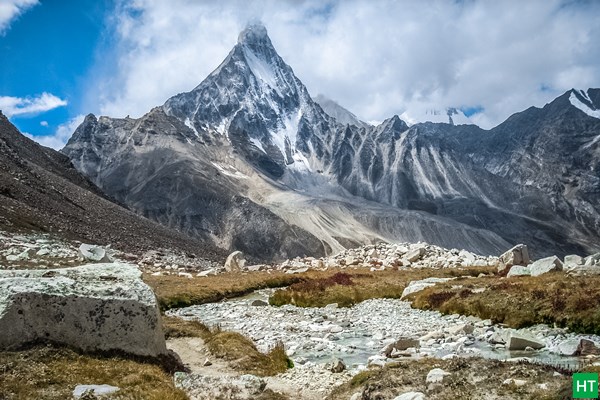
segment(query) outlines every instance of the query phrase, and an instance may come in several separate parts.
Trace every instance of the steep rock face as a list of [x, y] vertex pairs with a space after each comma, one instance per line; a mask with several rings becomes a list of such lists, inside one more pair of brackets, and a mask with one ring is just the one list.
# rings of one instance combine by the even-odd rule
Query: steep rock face
[[328, 115], [334, 119], [339, 123], [343, 125], [353, 125], [360, 128], [369, 128], [371, 125], [367, 123], [360, 120], [357, 116], [334, 101], [321, 94], [320, 94], [313, 98], [313, 99]]
[[[226, 248], [265, 258], [315, 253], [376, 240], [421, 240], [482, 253], [499, 253], [517, 243], [529, 244], [534, 256], [588, 252], [598, 249], [598, 118], [598, 90], [569, 92], [542, 109], [533, 108], [515, 115], [491, 131], [447, 119], [449, 123], [420, 123], [410, 126], [395, 116], [374, 127], [337, 121], [312, 99], [305, 87], [274, 49], [264, 27], [256, 24], [240, 34], [238, 42], [223, 63], [192, 91], [176, 95], [138, 120], [88, 117], [64, 149], [77, 168], [109, 194], [155, 220]], [[262, 244], [253, 252], [252, 240]]]

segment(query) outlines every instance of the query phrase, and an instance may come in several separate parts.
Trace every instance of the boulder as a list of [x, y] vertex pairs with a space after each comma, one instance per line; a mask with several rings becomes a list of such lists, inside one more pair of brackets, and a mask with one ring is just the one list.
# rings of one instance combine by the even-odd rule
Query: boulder
[[419, 247], [409, 251], [404, 255], [404, 259], [405, 259], [410, 262], [413, 263], [419, 260], [425, 255], [426, 251], [424, 247]]
[[241, 271], [244, 267], [246, 261], [241, 251], [235, 251], [229, 255], [226, 260], [224, 268], [228, 272], [237, 272]]
[[434, 368], [428, 372], [426, 379], [426, 383], [429, 384], [442, 384], [443, 382], [446, 378], [447, 377], [451, 375], [451, 373], [445, 371], [439, 368]]
[[594, 355], [600, 355], [600, 350], [593, 341], [586, 339], [581, 339], [577, 349], [577, 353], [576, 354], [581, 356]]
[[525, 334], [513, 332], [509, 332], [506, 341], [506, 346], [507, 350], [524, 350], [528, 347], [535, 349], [540, 349], [546, 346], [541, 342], [537, 339], [531, 336]]
[[474, 327], [472, 324], [468, 323], [466, 324], [461, 324], [448, 328], [448, 332], [451, 334], [455, 335], [462, 334], [472, 334], [474, 331]]
[[329, 371], [335, 373], [339, 373], [343, 372], [346, 368], [346, 366], [343, 361], [343, 360], [336, 358], [334, 358], [331, 363], [329, 363], [327, 367]]
[[86, 351], [107, 351], [116, 350], [136, 355], [155, 357], [167, 354], [158, 305], [154, 293], [141, 279], [141, 273], [134, 265], [119, 263], [92, 264], [71, 268], [47, 270], [28, 270], [0, 271], [0, 349], [5, 350], [17, 349], [29, 343], [39, 341], [50, 341], [74, 347]]
[[425, 395], [421, 392], [407, 392], [396, 397], [392, 400], [424, 400], [426, 399]]
[[406, 337], [402, 337], [394, 342], [389, 344], [384, 348], [383, 352], [386, 357], [390, 358], [394, 351], [403, 351], [409, 348], [416, 348], [420, 347], [420, 340]]
[[530, 265], [529, 264], [529, 269], [532, 276], [538, 276], [549, 272], [558, 271], [562, 270], [563, 265], [559, 258], [555, 256], [544, 258], [536, 261]]
[[103, 385], [77, 385], [73, 391], [73, 398], [78, 399], [89, 393], [94, 396], [98, 397], [115, 393], [120, 390], [119, 388], [111, 385], [101, 384]]
[[428, 287], [435, 285], [436, 283], [440, 283], [448, 281], [455, 278], [439, 278], [431, 277], [433, 278], [428, 278], [421, 280], [415, 281], [411, 281], [407, 287], [403, 291], [401, 298], [403, 298], [411, 294], [422, 290]]
[[79, 248], [79, 254], [83, 259], [88, 261], [97, 262], [108, 263], [112, 261], [108, 256], [105, 249], [101, 246], [86, 244], [81, 244]]
[[510, 268], [510, 269], [507, 275], [507, 277], [518, 276], [527, 276], [531, 275], [531, 272], [529, 267], [527, 267], [519, 265], [515, 265]]
[[268, 306], [269, 304], [263, 300], [257, 299], [251, 303], [251, 306]]
[[580, 343], [580, 339], [569, 339], [560, 343], [556, 348], [556, 353], [566, 356], [573, 356], [578, 354]]
[[528, 265], [530, 262], [530, 260], [527, 246], [523, 244], [518, 244], [504, 253], [499, 257], [498, 270], [499, 273], [505, 272], [509, 270], [513, 265]]
[[578, 255], [568, 255], [564, 257], [563, 268], [564, 270], [568, 272], [580, 266], [584, 265], [584, 261], [582, 257]]

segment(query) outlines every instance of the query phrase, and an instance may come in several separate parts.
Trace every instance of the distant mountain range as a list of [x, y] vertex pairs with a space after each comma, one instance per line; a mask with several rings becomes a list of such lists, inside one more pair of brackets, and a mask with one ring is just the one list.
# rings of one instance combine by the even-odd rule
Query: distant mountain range
[[360, 243], [379, 241], [425, 241], [447, 247], [463, 248], [483, 254], [496, 254], [517, 243], [527, 243], [536, 257], [549, 254], [586, 253], [600, 250], [600, 89], [582, 91], [570, 90], [542, 108], [531, 107], [488, 131], [471, 124], [461, 112], [447, 108], [439, 123], [416, 123], [410, 126], [396, 115], [376, 126], [365, 123], [336, 103], [321, 96], [313, 99], [288, 64], [278, 55], [262, 25], [252, 25], [240, 34], [238, 42], [220, 66], [192, 91], [176, 95], [138, 119], [87, 116], [62, 151], [76, 168], [107, 194], [146, 217], [225, 250], [238, 249], [266, 261], [307, 254], [317, 256]]

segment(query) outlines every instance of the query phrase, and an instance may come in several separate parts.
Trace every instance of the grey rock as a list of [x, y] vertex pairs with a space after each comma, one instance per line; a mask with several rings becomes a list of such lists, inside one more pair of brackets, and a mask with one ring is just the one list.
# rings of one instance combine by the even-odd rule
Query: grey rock
[[526, 245], [522, 244], [518, 244], [501, 255], [499, 261], [498, 272], [503, 272], [509, 270], [512, 266], [517, 265], [525, 266], [530, 263], [530, 259], [528, 249]]
[[78, 399], [84, 395], [84, 394], [91, 393], [95, 396], [99, 397], [115, 393], [120, 390], [119, 388], [114, 386], [104, 384], [100, 385], [78, 385], [74, 388], [73, 393], [73, 398]]
[[525, 266], [519, 265], [513, 265], [510, 269], [507, 275], [507, 277], [518, 276], [527, 276], [531, 275], [531, 273], [530, 268]]
[[600, 349], [596, 344], [596, 343], [590, 340], [581, 338], [577, 351], [577, 355], [583, 356], [592, 355], [600, 355]]
[[225, 398], [231, 400], [253, 400], [265, 390], [266, 382], [262, 379], [253, 375], [229, 376], [222, 375], [214, 376], [204, 375], [196, 373], [189, 373], [177, 372], [174, 376], [175, 386], [183, 390], [194, 400], [212, 400], [218, 398]]
[[237, 272], [241, 271], [244, 267], [246, 261], [241, 251], [235, 251], [229, 255], [226, 260], [224, 267], [226, 272]]
[[429, 384], [442, 384], [447, 377], [451, 376], [451, 373], [447, 372], [442, 369], [438, 368], [434, 368], [428, 372], [426, 379], [426, 383]]
[[506, 339], [506, 348], [509, 350], [525, 350], [528, 346], [536, 350], [545, 347], [544, 343], [533, 337], [528, 335], [515, 332], [509, 332]]
[[79, 248], [79, 253], [81, 257], [85, 260], [95, 262], [100, 262], [107, 263], [113, 261], [107, 256], [106, 251], [103, 247], [94, 245], [86, 244], [81, 244]]
[[532, 276], [538, 276], [547, 273], [557, 271], [561, 271], [563, 266], [563, 265], [559, 258], [555, 256], [544, 258], [536, 261], [530, 265], [529, 264], [529, 269]]
[[409, 348], [416, 348], [420, 347], [420, 343], [418, 339], [415, 339], [407, 337], [401, 337], [394, 342], [386, 346], [383, 351], [384, 355], [389, 358], [394, 351], [403, 351]]
[[117, 350], [136, 355], [156, 357], [167, 353], [158, 307], [154, 293], [141, 279], [141, 273], [135, 266], [118, 263], [106, 264], [93, 264], [72, 268], [45, 270], [0, 271], [0, 331], [4, 332], [0, 337], [0, 350], [17, 349], [28, 343], [40, 340], [47, 340], [68, 345], [87, 351], [102, 351]]
[[262, 307], [270, 305], [266, 302], [262, 300], [258, 299], [252, 301], [251, 306], [257, 306]]
[[331, 363], [328, 364], [328, 370], [334, 373], [340, 373], [346, 370], [346, 366], [342, 359], [334, 358]]
[[560, 343], [557, 347], [557, 352], [562, 355], [569, 356], [573, 356], [578, 354], [580, 347], [580, 339], [569, 339]]
[[418, 247], [418, 248], [410, 250], [404, 255], [404, 259], [405, 259], [410, 262], [413, 263], [419, 260], [424, 256], [426, 252], [425, 248], [421, 247]]
[[425, 394], [421, 392], [407, 392], [396, 397], [392, 400], [425, 400], [426, 398]]

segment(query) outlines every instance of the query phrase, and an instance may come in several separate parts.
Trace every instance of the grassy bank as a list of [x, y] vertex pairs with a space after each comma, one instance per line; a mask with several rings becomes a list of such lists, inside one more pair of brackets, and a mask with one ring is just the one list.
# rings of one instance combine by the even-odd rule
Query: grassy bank
[[525, 276], [501, 279], [494, 277], [468, 279], [458, 279], [451, 282], [440, 284], [409, 296], [413, 301], [413, 307], [424, 309], [435, 309], [447, 314], [475, 315], [483, 319], [490, 319], [496, 323], [503, 323], [515, 328], [519, 328], [541, 323], [566, 327], [575, 332], [600, 334], [600, 277], [596, 276], [577, 277], [569, 276], [563, 273], [552, 273], [534, 277]]
[[188, 398], [184, 392], [174, 387], [172, 377], [158, 366], [115, 357], [108, 358], [82, 355], [67, 349], [42, 346], [19, 352], [0, 352], [0, 398], [8, 400], [51, 399], [71, 399], [73, 390], [77, 384], [107, 384], [119, 387], [121, 390], [112, 398], [162, 400], [184, 400]]
[[175, 276], [153, 276], [145, 273], [143, 280], [154, 290], [162, 310], [185, 307], [198, 304], [202, 304], [245, 295], [259, 289], [283, 287], [312, 278], [318, 278], [335, 274], [331, 271], [310, 271], [300, 274], [288, 274], [278, 271], [273, 272], [231, 273], [225, 273], [213, 276], [190, 278]]
[[198, 321], [186, 321], [179, 318], [164, 316], [163, 321], [166, 338], [187, 337], [201, 337], [212, 355], [230, 362], [233, 368], [240, 373], [262, 376], [272, 376], [285, 371], [293, 365], [285, 353], [284, 344], [278, 344], [265, 354], [258, 351], [252, 340], [238, 333], [222, 331], [218, 328], [210, 329]]
[[336, 303], [341, 307], [348, 307], [368, 299], [377, 298], [400, 298], [404, 289], [410, 281], [433, 277], [477, 276], [482, 273], [492, 273], [492, 268], [455, 268], [453, 269], [412, 269], [390, 270], [371, 272], [366, 269], [362, 269], [338, 271], [328, 276], [310, 278], [291, 285], [287, 288], [278, 290], [269, 298], [270, 304], [278, 306], [286, 304], [292, 304], [302, 307], [322, 307], [328, 304]]
[[[551, 368], [537, 365], [508, 363], [495, 360], [472, 358], [447, 360], [426, 359], [415, 361], [405, 361], [388, 365], [381, 369], [372, 369], [357, 374], [348, 382], [335, 389], [326, 399], [331, 400], [346, 400], [356, 393], [360, 393], [363, 399], [391, 399], [403, 393], [414, 391], [427, 393], [427, 399], [435, 400], [448, 399], [474, 399], [497, 398], [508, 399], [557, 400], [571, 397], [571, 379], [567, 376], [554, 376], [554, 372]], [[440, 368], [452, 374], [445, 379], [444, 384], [430, 391], [425, 381], [428, 372], [434, 368]], [[506, 379], [517, 379], [526, 381], [525, 385], [503, 384]], [[537, 384], [546, 384], [547, 389], [540, 388]]]

